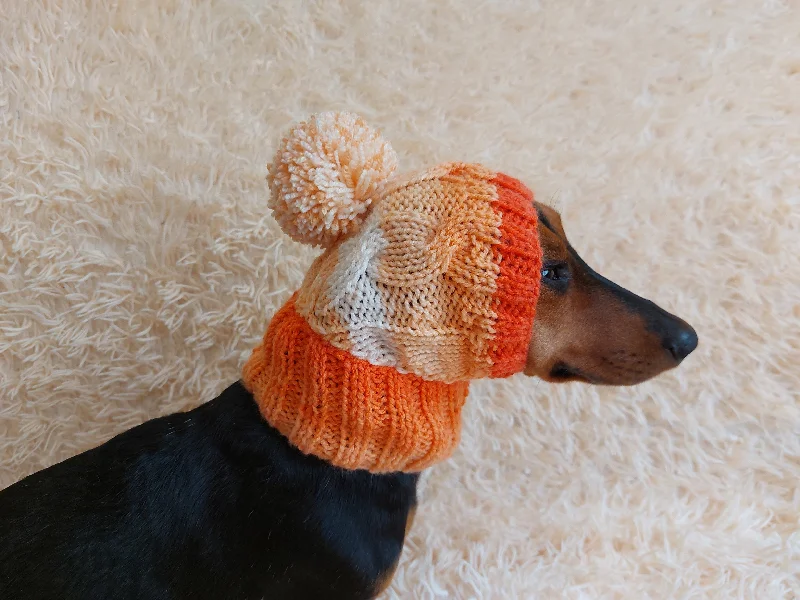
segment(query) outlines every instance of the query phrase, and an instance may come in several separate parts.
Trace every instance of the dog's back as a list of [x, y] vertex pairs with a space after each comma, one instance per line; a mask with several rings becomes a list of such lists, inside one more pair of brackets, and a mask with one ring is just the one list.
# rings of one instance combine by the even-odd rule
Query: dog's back
[[256, 598], [269, 597], [318, 598], [324, 589], [326, 598], [370, 598], [394, 567], [402, 547], [408, 513], [415, 503], [416, 475], [403, 474], [378, 476], [362, 471], [343, 471], [295, 449], [262, 419], [250, 394], [237, 382], [215, 400], [192, 411], [153, 420], [120, 435], [101, 446], [31, 476], [0, 493], [0, 598], [7, 599], [98, 599]]

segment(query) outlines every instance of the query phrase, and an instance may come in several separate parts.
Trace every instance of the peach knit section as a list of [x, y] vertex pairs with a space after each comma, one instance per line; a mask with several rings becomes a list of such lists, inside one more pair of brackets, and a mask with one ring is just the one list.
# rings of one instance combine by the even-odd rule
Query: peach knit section
[[495, 172], [476, 165], [449, 163], [389, 184], [358, 233], [336, 244], [316, 260], [297, 295], [297, 311], [307, 320], [311, 328], [335, 346], [375, 365], [395, 367], [402, 373], [412, 373], [429, 380], [452, 382], [489, 376], [493, 367], [490, 349], [497, 319], [495, 295], [501, 270], [496, 246], [501, 242], [502, 211], [496, 209], [498, 201]]
[[497, 289], [496, 281], [500, 271], [493, 248], [500, 240], [501, 214], [492, 208], [498, 197], [490, 179], [495, 173], [476, 166], [454, 163], [436, 168], [434, 178], [426, 173], [384, 197], [379, 208], [386, 248], [379, 259], [378, 282], [396, 346], [401, 353], [402, 368], [428, 379], [451, 382], [488, 376], [492, 366], [488, 351], [497, 315], [493, 309], [493, 295]]
[[403, 374], [392, 368], [376, 366], [332, 345], [314, 331], [295, 309], [294, 296], [273, 318], [260, 345], [253, 352], [243, 370], [243, 383], [253, 394], [264, 418], [302, 452], [313, 455], [346, 469], [365, 469], [376, 473], [398, 471], [417, 472], [448, 457], [457, 445], [460, 436], [461, 410], [468, 392], [468, 382], [448, 383], [427, 381], [413, 374]]

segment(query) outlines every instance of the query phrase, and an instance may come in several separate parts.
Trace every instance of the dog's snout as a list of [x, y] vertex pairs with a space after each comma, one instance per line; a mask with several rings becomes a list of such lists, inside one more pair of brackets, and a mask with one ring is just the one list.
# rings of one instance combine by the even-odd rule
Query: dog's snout
[[694, 329], [686, 323], [681, 323], [681, 325], [664, 337], [663, 344], [666, 350], [668, 350], [676, 362], [679, 363], [695, 350], [698, 344], [698, 336]]
[[610, 281], [592, 272], [596, 280], [601, 282], [606, 289], [610, 289], [631, 311], [637, 313], [645, 322], [648, 330], [656, 335], [656, 340], [660, 339], [662, 347], [668, 352], [676, 365], [680, 363], [695, 350], [698, 344], [698, 336], [695, 330], [685, 321], [663, 309], [651, 301], [640, 297]]

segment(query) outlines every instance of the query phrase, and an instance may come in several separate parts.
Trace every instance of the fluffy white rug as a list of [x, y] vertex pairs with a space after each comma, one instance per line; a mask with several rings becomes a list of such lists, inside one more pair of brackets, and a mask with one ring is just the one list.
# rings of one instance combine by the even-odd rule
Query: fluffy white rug
[[463, 442], [455, 458], [430, 472], [423, 485], [419, 515], [388, 598], [795, 598], [800, 596], [800, 97], [800, 7], [790, 1], [430, 1], [312, 2], [113, 0], [3, 0], [0, 4], [0, 486], [85, 449], [143, 420], [208, 401], [232, 381], [276, 309], [297, 285], [313, 254], [282, 236], [266, 210], [265, 166], [280, 133], [292, 121], [321, 109], [351, 109], [382, 129], [409, 169], [447, 159], [481, 161], [520, 177], [560, 208], [575, 246], [602, 272], [686, 318], [700, 331], [701, 347], [679, 370], [634, 389], [596, 389], [580, 385], [554, 386], [523, 378], [475, 385], [466, 413]]

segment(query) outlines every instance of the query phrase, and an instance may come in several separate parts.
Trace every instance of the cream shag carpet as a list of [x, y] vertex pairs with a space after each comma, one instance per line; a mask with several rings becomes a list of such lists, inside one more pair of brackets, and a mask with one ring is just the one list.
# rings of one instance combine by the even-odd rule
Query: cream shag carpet
[[208, 401], [232, 381], [275, 310], [299, 283], [313, 253], [283, 237], [266, 210], [265, 165], [289, 122], [323, 109], [351, 109], [384, 130], [408, 169], [447, 159], [480, 161], [525, 179], [540, 197], [559, 206], [574, 244], [600, 271], [691, 321], [702, 345], [679, 370], [632, 389], [598, 389], [575, 384], [558, 387], [524, 378], [475, 385], [466, 413], [463, 441], [454, 459], [428, 472], [421, 492], [421, 508], [388, 598], [681, 598], [797, 598], [800, 588], [800, 6], [790, 1], [421, 1], [319, 2], [104, 0], [2, 0], [0, 18], [0, 486], [91, 447], [144, 420]]

